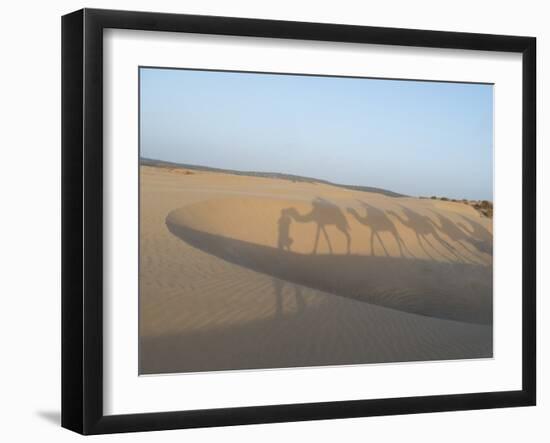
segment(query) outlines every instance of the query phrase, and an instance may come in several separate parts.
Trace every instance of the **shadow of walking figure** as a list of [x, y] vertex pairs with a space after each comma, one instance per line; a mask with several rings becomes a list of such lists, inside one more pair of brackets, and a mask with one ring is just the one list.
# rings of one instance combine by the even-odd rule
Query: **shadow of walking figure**
[[348, 208], [348, 212], [360, 223], [370, 228], [371, 230], [370, 244], [371, 250], [371, 255], [375, 257], [374, 246], [374, 240], [377, 238], [384, 251], [386, 256], [390, 256], [379, 233], [389, 232], [394, 238], [398, 246], [400, 257], [405, 257], [403, 250], [405, 250], [409, 255], [414, 256], [408, 249], [401, 237], [400, 237], [394, 224], [388, 217], [385, 212], [367, 203], [357, 200], [366, 210], [366, 215], [362, 216], [353, 208]]
[[[301, 287], [295, 284], [287, 285], [284, 280], [273, 278], [272, 280], [276, 298], [275, 303], [275, 317], [281, 318], [283, 317], [285, 308], [284, 303], [285, 295], [284, 293], [285, 287], [289, 286], [294, 289], [294, 296], [296, 311], [298, 313], [303, 312], [305, 308], [305, 301], [303, 296]], [[291, 251], [291, 247], [293, 240], [290, 236], [290, 226], [292, 222], [291, 213], [290, 209], [282, 209], [278, 222], [278, 239], [277, 243], [278, 249], [282, 250]]]
[[284, 250], [290, 251], [293, 240], [290, 236], [290, 229], [291, 219], [288, 209], [282, 209], [280, 217], [278, 221], [278, 248]]
[[347, 244], [347, 254], [350, 254], [351, 240], [349, 232], [349, 226], [346, 217], [340, 208], [336, 205], [322, 198], [318, 197], [312, 201], [312, 210], [306, 214], [301, 214], [294, 208], [285, 209], [287, 215], [297, 222], [303, 223], [312, 222], [317, 224], [317, 230], [312, 254], [316, 254], [318, 249], [320, 233], [323, 232], [325, 238], [331, 255], [333, 250], [329, 236], [326, 230], [326, 226], [334, 225], [346, 238]]
[[[272, 280], [276, 298], [275, 304], [276, 303], [274, 315], [277, 318], [283, 318], [285, 313], [285, 288], [288, 288], [294, 292], [294, 314], [299, 314], [305, 311], [306, 306], [306, 302], [302, 293], [302, 287], [296, 284], [286, 282], [277, 278], [273, 278]], [[288, 302], [286, 306], [288, 309]]]
[[389, 214], [396, 218], [405, 226], [411, 229], [415, 232], [418, 243], [426, 255], [432, 259], [435, 259], [428, 251], [424, 245], [425, 242], [430, 248], [439, 253], [440, 253], [428, 238], [431, 235], [438, 244], [443, 247], [443, 249], [455, 257], [459, 262], [464, 260], [458, 255], [453, 247], [439, 235], [437, 227], [429, 217], [415, 212], [406, 207], [400, 205], [401, 208], [406, 218], [402, 218], [400, 215], [393, 211], [388, 211]]

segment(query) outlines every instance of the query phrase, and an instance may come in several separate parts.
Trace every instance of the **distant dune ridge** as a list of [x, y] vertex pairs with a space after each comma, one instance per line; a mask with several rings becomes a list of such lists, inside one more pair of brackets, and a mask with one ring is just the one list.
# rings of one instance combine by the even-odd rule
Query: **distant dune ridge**
[[324, 180], [296, 175], [272, 172], [243, 171], [215, 168], [206, 166], [185, 164], [145, 158], [140, 158], [141, 165], [155, 166], [158, 167], [182, 169], [221, 173], [258, 177], [270, 178], [288, 180], [295, 182], [319, 183], [332, 185], [354, 190], [380, 193], [392, 197], [404, 197], [405, 195], [379, 188], [353, 185], [339, 184], [334, 183]]
[[140, 262], [140, 373], [183, 372], [353, 364], [492, 357], [492, 219], [483, 216], [471, 206], [458, 202], [405, 197], [374, 188], [349, 187], [305, 178], [296, 179], [274, 174], [229, 173], [209, 168], [190, 168], [144, 160], [141, 167]]

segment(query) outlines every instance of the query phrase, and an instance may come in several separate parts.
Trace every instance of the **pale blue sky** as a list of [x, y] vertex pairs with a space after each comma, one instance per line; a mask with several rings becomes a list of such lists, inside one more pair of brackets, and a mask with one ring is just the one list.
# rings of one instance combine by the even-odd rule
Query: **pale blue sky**
[[141, 156], [168, 161], [247, 171], [282, 172], [323, 179], [337, 183], [378, 187], [414, 196], [446, 196], [451, 198], [492, 199], [493, 107], [493, 85], [305, 76], [140, 68]]

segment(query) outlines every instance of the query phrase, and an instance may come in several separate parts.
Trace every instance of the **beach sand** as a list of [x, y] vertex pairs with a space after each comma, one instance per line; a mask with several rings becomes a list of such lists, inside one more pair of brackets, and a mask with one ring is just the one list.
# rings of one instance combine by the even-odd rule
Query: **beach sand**
[[438, 200], [386, 196], [380, 193], [356, 191], [333, 185], [164, 167], [140, 166], [140, 373], [144, 374], [455, 359], [492, 357], [492, 221], [465, 204]]

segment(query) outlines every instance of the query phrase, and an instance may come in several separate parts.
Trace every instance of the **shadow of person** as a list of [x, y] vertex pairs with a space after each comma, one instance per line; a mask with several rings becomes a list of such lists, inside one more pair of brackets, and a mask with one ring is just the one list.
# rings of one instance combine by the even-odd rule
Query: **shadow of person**
[[408, 249], [406, 245], [400, 236], [394, 224], [388, 217], [385, 212], [365, 202], [357, 200], [366, 210], [366, 215], [362, 216], [353, 208], [348, 208], [347, 211], [361, 224], [370, 228], [371, 232], [370, 242], [371, 254], [372, 256], [376, 256], [374, 246], [375, 237], [382, 247], [386, 256], [390, 256], [380, 235], [381, 233], [386, 232], [390, 233], [393, 237], [398, 247], [400, 256], [405, 258], [404, 249], [409, 255], [414, 256]]
[[[296, 309], [297, 313], [303, 311], [305, 307], [305, 303], [302, 295], [301, 288], [295, 285], [287, 285], [284, 281], [276, 278], [272, 279], [275, 295], [275, 316], [281, 318], [284, 314], [284, 291], [285, 287], [290, 286], [294, 287], [294, 294]], [[278, 236], [277, 245], [279, 250], [291, 251], [291, 247], [293, 240], [290, 236], [290, 228], [292, 221], [290, 208], [286, 208], [281, 210], [280, 216], [277, 222], [278, 226]]]
[[457, 261], [463, 261], [452, 246], [439, 235], [437, 227], [429, 217], [418, 213], [404, 206], [400, 205], [399, 204], [406, 218], [401, 217], [400, 215], [393, 211], [388, 211], [388, 213], [400, 221], [400, 223], [414, 231], [417, 239], [418, 243], [426, 255], [432, 259], [435, 259], [429, 252], [424, 243], [428, 245], [433, 251], [440, 253], [437, 248], [430, 240], [429, 236], [433, 237], [437, 245], [440, 245], [444, 250], [452, 255]]
[[290, 251], [293, 240], [290, 236], [290, 227], [292, 220], [289, 214], [289, 209], [283, 209], [278, 220], [278, 240], [277, 244], [279, 249], [286, 250]]
[[310, 212], [306, 214], [301, 214], [294, 208], [288, 208], [286, 214], [299, 223], [314, 222], [317, 226], [316, 234], [312, 254], [316, 254], [318, 249], [321, 231], [327, 243], [331, 255], [333, 252], [333, 247], [326, 229], [327, 226], [334, 226], [345, 236], [347, 244], [346, 248], [347, 254], [350, 254], [351, 244], [351, 237], [349, 233], [349, 226], [346, 217], [339, 207], [323, 198], [317, 197], [311, 202], [312, 208]]
[[284, 318], [286, 309], [292, 305], [285, 304], [285, 290], [293, 292], [289, 295], [294, 295], [294, 314], [298, 314], [304, 312], [306, 307], [306, 303], [303, 295], [301, 286], [293, 283], [289, 283], [277, 278], [273, 278], [272, 281], [276, 299], [274, 316], [277, 318]]
[[[228, 262], [272, 277], [269, 283], [273, 292], [275, 306], [269, 305], [270, 315], [296, 316], [300, 305], [307, 311], [310, 307], [307, 288], [334, 295], [415, 314], [470, 323], [492, 324], [492, 284], [493, 280], [492, 267], [463, 263], [449, 263], [438, 260], [427, 261], [423, 258], [379, 257], [356, 254], [326, 254], [308, 255], [202, 231], [190, 227], [171, 213], [166, 217], [166, 226], [169, 232], [190, 246]], [[273, 229], [276, 229], [277, 216], [273, 221]], [[303, 294], [303, 301], [299, 296]]]

